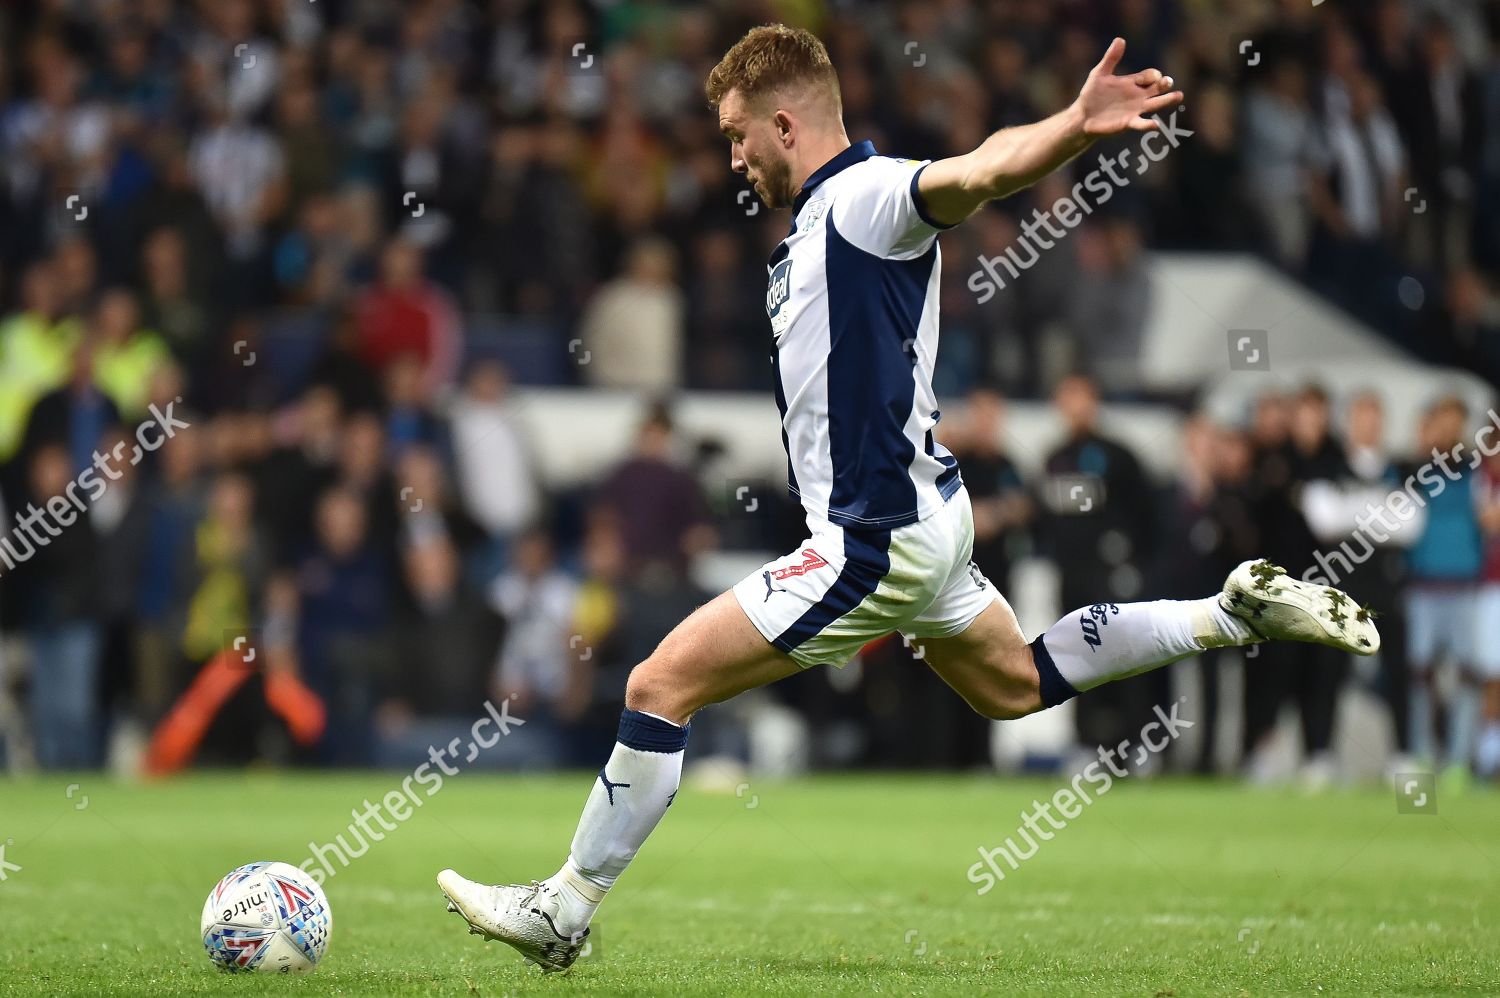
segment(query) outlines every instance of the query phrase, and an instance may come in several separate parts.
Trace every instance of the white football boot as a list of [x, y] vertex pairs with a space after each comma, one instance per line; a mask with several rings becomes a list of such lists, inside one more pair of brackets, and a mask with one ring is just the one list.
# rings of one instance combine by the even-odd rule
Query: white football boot
[[1242, 620], [1260, 637], [1267, 640], [1288, 640], [1323, 644], [1364, 656], [1374, 655], [1380, 648], [1380, 637], [1374, 623], [1376, 612], [1360, 606], [1342, 590], [1301, 581], [1289, 576], [1285, 569], [1264, 560], [1243, 562], [1227, 577], [1219, 602], [1226, 611]]
[[584, 949], [589, 929], [569, 935], [558, 932], [553, 920], [559, 902], [549, 885], [535, 881], [528, 885], [508, 885], [492, 886], [475, 883], [448, 869], [438, 874], [437, 881], [448, 903], [448, 911], [461, 915], [469, 925], [470, 933], [506, 943], [548, 973], [567, 971]]

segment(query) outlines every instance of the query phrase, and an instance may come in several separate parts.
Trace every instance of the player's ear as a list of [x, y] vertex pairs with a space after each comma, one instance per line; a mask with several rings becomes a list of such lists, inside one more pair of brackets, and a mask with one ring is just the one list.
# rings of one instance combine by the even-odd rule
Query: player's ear
[[784, 146], [790, 146], [793, 121], [789, 114], [783, 110], [777, 110], [772, 118], [779, 138]]

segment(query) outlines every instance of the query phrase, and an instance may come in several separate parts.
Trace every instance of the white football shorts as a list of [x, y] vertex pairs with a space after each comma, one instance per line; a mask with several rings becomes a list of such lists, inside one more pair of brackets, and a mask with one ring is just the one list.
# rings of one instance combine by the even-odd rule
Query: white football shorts
[[974, 540], [972, 509], [967, 491], [961, 488], [936, 512], [918, 523], [887, 530], [851, 531], [831, 525], [809, 537], [790, 555], [771, 561], [733, 587], [736, 599], [762, 635], [804, 667], [845, 664], [866, 644], [897, 631], [911, 639], [952, 636], [965, 630], [988, 605], [1003, 597], [971, 560]]

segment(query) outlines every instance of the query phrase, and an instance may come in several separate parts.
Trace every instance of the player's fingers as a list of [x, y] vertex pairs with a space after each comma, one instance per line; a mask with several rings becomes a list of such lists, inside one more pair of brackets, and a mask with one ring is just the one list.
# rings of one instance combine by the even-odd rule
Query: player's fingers
[[1099, 75], [1110, 75], [1118, 65], [1125, 51], [1125, 42], [1123, 38], [1115, 37], [1092, 73]]
[[1158, 131], [1160, 127], [1156, 119], [1152, 118], [1138, 117], [1129, 120], [1128, 129], [1138, 132], [1149, 132]]
[[1139, 86], [1145, 88], [1155, 87], [1163, 79], [1163, 75], [1160, 70], [1153, 68], [1149, 68], [1138, 73], [1133, 77], [1133, 81]]
[[1142, 115], [1152, 114], [1176, 106], [1182, 102], [1184, 95], [1182, 91], [1175, 91], [1147, 99], [1143, 106]]

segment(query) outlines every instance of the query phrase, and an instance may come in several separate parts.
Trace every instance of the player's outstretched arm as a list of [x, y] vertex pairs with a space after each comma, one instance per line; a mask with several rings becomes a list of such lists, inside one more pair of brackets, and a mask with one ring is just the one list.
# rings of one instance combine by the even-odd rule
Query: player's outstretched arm
[[1152, 68], [1130, 75], [1113, 75], [1126, 47], [1123, 39], [1115, 38], [1070, 107], [1038, 123], [1004, 129], [993, 134], [975, 150], [965, 155], [933, 162], [922, 172], [918, 185], [928, 216], [945, 226], [959, 223], [985, 203], [1022, 190], [1083, 152], [1098, 138], [1130, 130], [1146, 132], [1160, 128], [1150, 116], [1180, 104], [1184, 94], [1172, 90], [1173, 79]]

